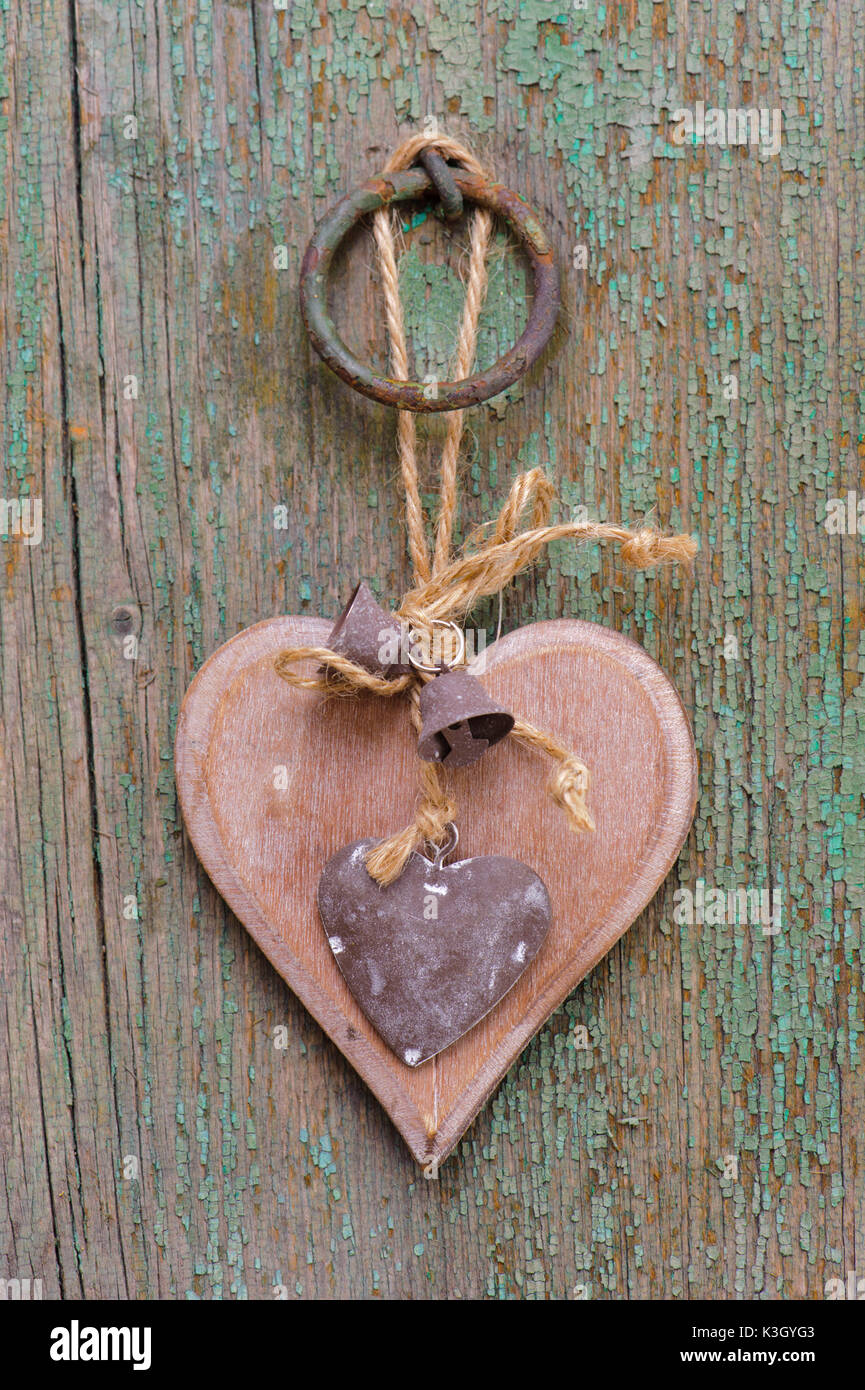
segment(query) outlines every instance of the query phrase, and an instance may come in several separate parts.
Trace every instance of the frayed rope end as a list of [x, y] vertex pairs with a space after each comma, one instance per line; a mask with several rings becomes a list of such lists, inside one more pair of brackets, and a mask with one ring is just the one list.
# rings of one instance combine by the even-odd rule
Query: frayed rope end
[[547, 791], [554, 803], [567, 814], [571, 829], [577, 831], [593, 831], [596, 826], [587, 807], [590, 777], [587, 767], [574, 757], [567, 757], [557, 762], [547, 784]]
[[697, 544], [691, 536], [685, 534], [671, 535], [664, 535], [649, 527], [643, 527], [632, 534], [622, 543], [620, 553], [623, 561], [631, 567], [639, 569], [649, 568], [665, 562], [673, 562], [691, 564], [697, 551]]

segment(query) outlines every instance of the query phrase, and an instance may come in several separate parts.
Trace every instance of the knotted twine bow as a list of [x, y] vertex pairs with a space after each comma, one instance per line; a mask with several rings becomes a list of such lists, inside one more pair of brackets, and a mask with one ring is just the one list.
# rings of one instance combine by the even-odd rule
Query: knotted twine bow
[[[547, 545], [556, 540], [612, 540], [620, 543], [623, 562], [638, 570], [667, 561], [690, 562], [697, 548], [689, 535], [664, 536], [648, 526], [634, 532], [617, 525], [593, 522], [548, 524], [556, 491], [539, 467], [516, 476], [490, 539], [482, 538], [483, 527], [471, 535], [457, 558], [451, 556], [451, 542], [458, 497], [457, 470], [464, 412], [449, 412], [441, 465], [440, 501], [434, 553], [429, 552], [418, 478], [416, 421], [413, 412], [397, 411], [397, 434], [414, 584], [396, 610], [396, 616], [420, 633], [430, 634], [434, 623], [462, 620], [479, 599], [496, 593], [533, 562]], [[328, 648], [307, 646], [284, 649], [275, 660], [275, 671], [292, 686], [330, 694], [354, 696], [363, 690], [383, 696], [407, 695], [413, 724], [420, 731], [419, 697], [423, 684], [434, 676], [420, 670], [393, 678], [377, 675]], [[366, 864], [371, 876], [384, 887], [398, 878], [411, 852], [423, 844], [440, 845], [457, 810], [439, 764], [421, 761], [417, 807], [412, 822], [368, 853]], [[510, 737], [554, 760], [546, 791], [576, 831], [595, 829], [588, 807], [589, 769], [551, 734], [517, 717]], [[454, 380], [468, 378], [473, 368], [479, 316], [487, 286], [486, 260], [493, 226], [492, 214], [480, 208], [473, 215], [464, 310], [453, 371]], [[396, 380], [410, 380], [394, 240], [388, 210], [375, 213], [374, 228], [384, 289], [392, 375]], [[421, 150], [430, 146], [476, 175], [486, 173], [468, 149], [450, 137], [417, 135], [400, 145], [385, 165], [384, 174], [411, 167]], [[326, 668], [315, 675], [303, 675], [294, 668], [302, 661], [319, 662]], [[519, 529], [530, 514], [531, 527]]]

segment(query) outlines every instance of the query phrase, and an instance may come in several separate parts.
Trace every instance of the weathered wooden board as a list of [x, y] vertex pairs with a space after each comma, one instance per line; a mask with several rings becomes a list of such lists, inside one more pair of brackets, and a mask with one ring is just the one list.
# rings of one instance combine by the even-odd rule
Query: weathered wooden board
[[[42, 537], [3, 539], [1, 745], [3, 866], [0, 1277], [41, 1277], [46, 1294], [164, 1297], [518, 1297], [821, 1297], [826, 1279], [865, 1267], [862, 902], [863, 538], [831, 502], [863, 491], [864, 3], [809, 3], [549, 6], [545, 0], [421, 3], [399, 13], [368, 0], [270, 4], [44, 6], [28, 0], [1, 10], [3, 170], [0, 186], [4, 501], [41, 500]], [[395, 498], [393, 417], [334, 382], [307, 350], [295, 298], [299, 259], [316, 216], [428, 116], [467, 141], [544, 216], [566, 273], [563, 330], [528, 383], [470, 416], [463, 529], [491, 516], [516, 468], [543, 462], [558, 481], [563, 506], [633, 522], [649, 511], [702, 541], [693, 577], [620, 574], [613, 555], [560, 548], [505, 596], [505, 627], [561, 615], [601, 621], [638, 639], [672, 676], [693, 719], [702, 775], [695, 828], [663, 892], [532, 1043], [434, 1182], [426, 1182], [374, 1098], [266, 962], [208, 882], [181, 830], [171, 756], [182, 693], [207, 656], [243, 626], [285, 612], [334, 615], [360, 576], [391, 602], [409, 581]], [[454, 341], [463, 237], [418, 217], [402, 261], [403, 293], [422, 368], [442, 369]], [[703, 102], [781, 112], [780, 149], [675, 142], [675, 112]], [[361, 232], [339, 274], [334, 309], [359, 349], [384, 356], [372, 240]], [[502, 247], [484, 320], [482, 364], [510, 342], [525, 312], [524, 272]], [[780, 923], [688, 920], [688, 894], [752, 889], [776, 893]]]
[[574, 750], [591, 766], [593, 831], [576, 836], [544, 790], [549, 768], [512, 739], [475, 765], [452, 774], [462, 845], [460, 856], [506, 854], [529, 864], [548, 888], [553, 924], [539, 954], [507, 996], [467, 1034], [414, 1071], [384, 1043], [353, 999], [326, 940], [316, 903], [317, 884], [329, 858], [350, 843], [368, 836], [382, 838], [410, 821], [417, 788], [416, 736], [402, 701], [328, 699], [284, 685], [274, 670], [274, 659], [286, 646], [326, 646], [332, 623], [290, 616], [259, 623], [221, 647], [199, 672], [183, 703], [177, 737], [177, 781], [186, 827], [208, 873], [254, 939], [372, 1089], [429, 1175], [451, 1151], [479, 1109], [540, 1026], [629, 927], [666, 877], [680, 850], [693, 818], [698, 773], [691, 731], [677, 695], [665, 675], [637, 644], [597, 624], [561, 621], [532, 624], [500, 639], [484, 652], [484, 686], [497, 699]]

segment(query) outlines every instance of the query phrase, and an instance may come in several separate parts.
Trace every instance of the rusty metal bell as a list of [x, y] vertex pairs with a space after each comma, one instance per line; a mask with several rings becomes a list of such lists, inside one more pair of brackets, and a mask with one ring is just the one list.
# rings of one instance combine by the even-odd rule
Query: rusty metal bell
[[445, 762], [451, 767], [467, 765], [476, 761], [491, 747], [507, 735], [515, 725], [514, 717], [493, 700], [480, 682], [464, 670], [444, 671], [424, 686], [420, 696], [420, 711], [423, 723], [418, 745], [419, 756], [426, 761]]
[[373, 673], [390, 679], [411, 672], [412, 668], [407, 659], [407, 643], [405, 631], [398, 621], [378, 604], [368, 586], [362, 582], [357, 585], [331, 631], [328, 641], [329, 648]]

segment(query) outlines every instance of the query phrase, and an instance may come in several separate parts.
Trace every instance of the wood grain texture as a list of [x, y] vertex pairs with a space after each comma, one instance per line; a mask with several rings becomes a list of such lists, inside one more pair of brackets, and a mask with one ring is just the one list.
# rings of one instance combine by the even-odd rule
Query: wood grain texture
[[[822, 1297], [826, 1279], [865, 1269], [862, 746], [865, 733], [862, 535], [825, 525], [831, 500], [863, 491], [864, 1], [551, 7], [545, 0], [425, 0], [400, 11], [371, 0], [238, 4], [20, 4], [0, 9], [2, 498], [43, 500], [42, 540], [3, 538], [0, 841], [3, 895], [0, 1104], [0, 1276], [41, 1277], [46, 1295], [233, 1298], [364, 1296], [388, 1298]], [[492, 516], [517, 468], [542, 463], [559, 484], [562, 508], [633, 523], [649, 512], [702, 542], [693, 576], [622, 575], [612, 553], [558, 547], [504, 596], [505, 629], [560, 616], [600, 621], [638, 639], [676, 683], [694, 725], [702, 778], [694, 830], [663, 892], [538, 1034], [435, 1182], [426, 1182], [376, 1101], [265, 960], [208, 882], [181, 830], [171, 757], [182, 694], [207, 657], [241, 628], [283, 612], [334, 616], [360, 576], [389, 604], [410, 580], [396, 499], [393, 417], [337, 384], [307, 349], [296, 301], [298, 263], [315, 218], [429, 114], [476, 149], [542, 215], [564, 270], [565, 311], [556, 341], [525, 384], [469, 416], [462, 532]], [[443, 369], [458, 327], [463, 237], [417, 216], [400, 265], [407, 321], [423, 372]], [[673, 142], [673, 112], [701, 101], [781, 110], [779, 153]], [[384, 342], [371, 236], [361, 231], [338, 266], [333, 311], [352, 345], [383, 362]], [[781, 927], [676, 919], [677, 891], [771, 889], [781, 906]], [[481, 366], [514, 340], [526, 311], [523, 267], [500, 242], [481, 334]], [[431, 459], [441, 434], [434, 421], [423, 431]]]
[[452, 774], [463, 856], [505, 853], [528, 864], [547, 886], [553, 913], [551, 929], [538, 956], [503, 1000], [467, 1034], [420, 1068], [411, 1069], [388, 1048], [353, 1000], [326, 940], [316, 905], [317, 886], [327, 860], [344, 846], [367, 835], [381, 838], [411, 820], [416, 791], [416, 736], [403, 701], [331, 700], [286, 686], [274, 672], [274, 658], [285, 646], [326, 646], [331, 622], [289, 617], [259, 623], [218, 649], [198, 674], [183, 702], [176, 744], [177, 782], [187, 829], [209, 875], [257, 943], [370, 1087], [398, 1127], [418, 1162], [432, 1170], [446, 1157], [533, 1034], [620, 937], [658, 889], [680, 851], [694, 814], [697, 772], [692, 736], [678, 696], [664, 674], [637, 644], [599, 625], [564, 620], [534, 624], [503, 637], [485, 652], [484, 685], [495, 698], [576, 751], [591, 769], [594, 832], [576, 836], [545, 792], [546, 762], [510, 739], [476, 765]]

